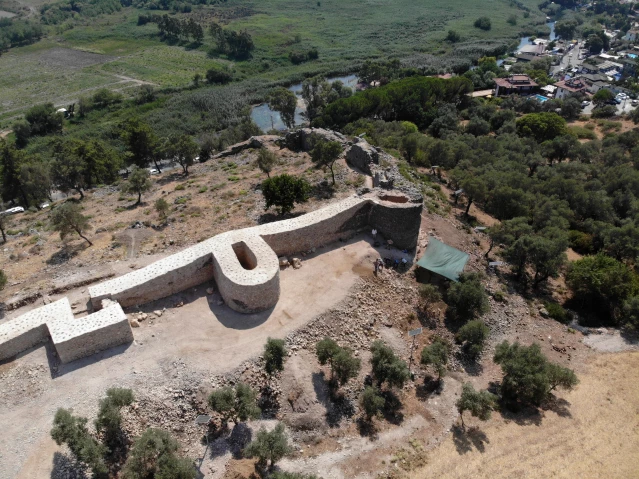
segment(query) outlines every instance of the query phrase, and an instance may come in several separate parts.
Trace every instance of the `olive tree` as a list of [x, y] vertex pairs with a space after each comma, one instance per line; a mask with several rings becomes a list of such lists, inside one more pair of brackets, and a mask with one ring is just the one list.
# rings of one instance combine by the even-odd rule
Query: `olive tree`
[[141, 198], [142, 194], [150, 190], [152, 183], [150, 179], [150, 172], [145, 168], [140, 168], [134, 165], [128, 179], [121, 188], [124, 193], [137, 194], [138, 198], [135, 205], [139, 205], [141, 202]]
[[160, 429], [148, 428], [140, 437], [136, 439], [130, 451], [122, 473], [123, 479], [145, 479], [150, 478], [193, 479], [197, 478], [197, 472], [191, 460], [177, 456], [179, 444], [167, 431]]
[[376, 340], [371, 346], [372, 358], [371, 356], [372, 373], [379, 386], [386, 382], [389, 387], [396, 387], [401, 388], [410, 377], [410, 373], [405, 362], [397, 357], [391, 348], [386, 345], [380, 340]]
[[269, 432], [263, 427], [258, 431], [255, 439], [245, 449], [243, 454], [247, 457], [257, 457], [260, 466], [265, 467], [269, 464], [269, 469], [272, 470], [277, 462], [292, 451], [289, 445], [287, 436], [282, 423], [278, 423], [274, 429]]
[[456, 340], [463, 344], [466, 350], [467, 350], [471, 357], [475, 358], [479, 356], [483, 350], [485, 341], [489, 334], [490, 330], [482, 320], [471, 320], [459, 329], [456, 335]]
[[319, 167], [329, 167], [332, 177], [332, 184], [335, 185], [334, 165], [336, 161], [342, 153], [343, 149], [341, 143], [334, 141], [328, 141], [322, 139], [315, 141], [314, 147], [311, 152], [311, 160]]
[[266, 179], [262, 184], [262, 192], [266, 202], [265, 209], [269, 209], [272, 206], [276, 206], [281, 216], [293, 210], [295, 203], [303, 203], [308, 200], [310, 189], [310, 185], [305, 179], [292, 176], [285, 174]]
[[370, 421], [374, 416], [378, 415], [385, 405], [385, 399], [380, 393], [379, 389], [371, 386], [367, 386], [362, 394], [360, 398], [360, 404], [367, 420]]
[[260, 408], [256, 404], [257, 393], [244, 383], [239, 383], [234, 387], [225, 387], [212, 391], [208, 398], [208, 406], [215, 412], [221, 415], [223, 422], [225, 427], [230, 419], [237, 423], [259, 418], [261, 412]]
[[72, 202], [68, 201], [54, 209], [51, 215], [51, 223], [53, 230], [59, 232], [62, 241], [69, 235], [73, 233], [77, 234], [91, 246], [94, 244], [84, 235], [91, 227], [89, 223], [89, 219], [81, 213], [80, 206]]
[[502, 367], [504, 375], [500, 388], [500, 394], [506, 404], [515, 405], [519, 403], [540, 406], [558, 386], [568, 390], [572, 389], [578, 382], [575, 373], [571, 370], [548, 361], [541, 351], [539, 345], [535, 343], [529, 346], [523, 346], [516, 342], [512, 344], [505, 341], [497, 346], [493, 360]]
[[421, 364], [427, 366], [432, 365], [437, 372], [439, 382], [444, 375], [445, 375], [448, 359], [450, 347], [446, 341], [439, 337], [435, 337], [432, 344], [424, 347], [421, 353]]
[[274, 339], [269, 337], [264, 347], [265, 370], [270, 376], [277, 372], [282, 371], [284, 367], [284, 363], [287, 353], [284, 340], [280, 339]]
[[465, 427], [463, 416], [464, 411], [469, 411], [473, 417], [477, 417], [483, 421], [490, 419], [492, 411], [495, 406], [496, 398], [497, 397], [487, 391], [476, 391], [470, 383], [464, 383], [462, 389], [462, 393], [459, 400], [455, 403], [462, 422], [462, 427]]
[[350, 379], [357, 376], [361, 367], [361, 361], [353, 356], [352, 350], [348, 348], [342, 348], [332, 339], [327, 337], [317, 343], [316, 348], [316, 354], [321, 365], [330, 364], [331, 370], [331, 382], [335, 381], [339, 385], [343, 385]]
[[270, 173], [275, 165], [277, 164], [277, 156], [271, 151], [266, 148], [262, 147], [258, 152], [257, 164], [261, 171], [267, 174], [267, 177], [270, 178]]
[[488, 297], [480, 280], [481, 276], [477, 273], [462, 273], [459, 277], [459, 281], [450, 285], [446, 295], [446, 301], [449, 307], [448, 311], [451, 316], [457, 319], [464, 320], [469, 320], [488, 312], [489, 308]]

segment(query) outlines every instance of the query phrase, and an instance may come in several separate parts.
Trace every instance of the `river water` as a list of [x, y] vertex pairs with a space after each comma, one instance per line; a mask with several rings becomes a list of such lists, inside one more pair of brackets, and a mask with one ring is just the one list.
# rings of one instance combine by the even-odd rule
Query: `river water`
[[[286, 125], [283, 122], [279, 113], [274, 111], [269, 108], [268, 104], [264, 103], [263, 104], [253, 107], [251, 113], [251, 119], [261, 130], [265, 132], [273, 129], [281, 131], [287, 129]], [[302, 87], [302, 83], [298, 83], [287, 88], [298, 96], [298, 103], [295, 113], [295, 127], [307, 122], [305, 115], [306, 108], [304, 102], [301, 97]], [[330, 83], [339, 80], [354, 91], [358, 81], [357, 75], [352, 74], [347, 76], [331, 77], [327, 79]], [[550, 41], [557, 39], [554, 28], [555, 22], [549, 22], [546, 24], [550, 29]], [[524, 46], [530, 43], [529, 37], [522, 37], [516, 51], [520, 50]], [[500, 59], [499, 63], [503, 62]]]
[[[259, 128], [265, 132], [272, 129], [279, 130], [285, 130], [286, 126], [283, 122], [279, 113], [274, 111], [269, 108], [268, 104], [264, 103], [253, 108], [251, 112], [251, 119]], [[298, 126], [308, 121], [305, 116], [306, 108], [301, 96], [302, 90], [302, 83], [298, 83], [287, 88], [296, 94], [298, 101], [295, 113], [295, 126]], [[358, 81], [357, 76], [353, 74], [347, 76], [331, 77], [327, 79], [329, 83], [340, 80], [346, 86], [350, 87], [354, 92]]]
[[[555, 22], [549, 22], [545, 24], [550, 28], [550, 33], [549, 40], [552, 41], [556, 39], [557, 38], [555, 32]], [[522, 47], [528, 44], [530, 44], [530, 37], [522, 37], [518, 46], [516, 50], [514, 51], [519, 51]]]

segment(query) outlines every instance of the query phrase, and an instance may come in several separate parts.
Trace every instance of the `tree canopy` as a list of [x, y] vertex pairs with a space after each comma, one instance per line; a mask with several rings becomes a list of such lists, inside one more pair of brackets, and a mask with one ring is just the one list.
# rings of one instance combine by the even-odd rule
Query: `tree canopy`
[[270, 375], [283, 370], [287, 352], [285, 345], [285, 341], [281, 339], [274, 339], [269, 337], [264, 347], [264, 352], [265, 370]]
[[459, 277], [459, 281], [450, 285], [446, 295], [446, 301], [449, 307], [448, 311], [451, 316], [458, 319], [467, 321], [488, 312], [489, 308], [488, 297], [481, 282], [481, 276], [476, 273], [462, 273]]
[[541, 351], [539, 345], [535, 343], [529, 346], [523, 346], [516, 342], [512, 344], [505, 341], [497, 346], [493, 360], [502, 367], [504, 375], [500, 388], [501, 397], [508, 405], [527, 404], [539, 406], [549, 397], [553, 390], [559, 387], [566, 389], [572, 389], [578, 382], [577, 378], [573, 371], [548, 361]]
[[392, 349], [379, 340], [376, 340], [371, 346], [372, 358], [371, 356], [372, 373], [379, 386], [385, 383], [390, 387], [396, 387], [401, 388], [409, 378], [410, 373], [405, 362], [396, 356]]
[[266, 201], [266, 210], [272, 206], [276, 206], [281, 216], [293, 210], [295, 203], [303, 203], [307, 201], [310, 191], [310, 185], [305, 179], [285, 174], [266, 179], [262, 184], [262, 192]]
[[540, 113], [532, 113], [524, 116], [516, 121], [517, 133], [522, 136], [526, 136], [534, 138], [537, 142], [542, 143], [546, 141], [552, 140], [558, 136], [567, 134], [566, 120], [554, 112], [542, 112]]
[[62, 241], [71, 234], [76, 233], [91, 246], [94, 244], [84, 235], [91, 229], [88, 218], [81, 213], [80, 206], [73, 202], [68, 201], [63, 204], [55, 207], [52, 212], [51, 217], [51, 223], [53, 230], [59, 232]]
[[439, 337], [435, 337], [430, 345], [423, 347], [421, 354], [421, 364], [428, 366], [430, 365], [434, 367], [437, 373], [439, 381], [445, 374], [450, 348], [446, 341]]
[[274, 429], [269, 432], [263, 427], [257, 432], [256, 439], [245, 448], [244, 453], [245, 457], [257, 457], [260, 464], [264, 467], [269, 463], [269, 469], [273, 469], [274, 466], [278, 461], [291, 452], [291, 448], [288, 442], [288, 438], [286, 434], [282, 423], [278, 423]]

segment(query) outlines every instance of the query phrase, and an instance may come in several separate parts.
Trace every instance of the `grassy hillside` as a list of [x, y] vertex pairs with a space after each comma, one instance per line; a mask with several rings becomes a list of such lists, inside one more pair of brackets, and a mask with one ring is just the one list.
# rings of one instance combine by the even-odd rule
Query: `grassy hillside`
[[[251, 60], [232, 62], [224, 58], [213, 58], [207, 53], [214, 44], [208, 34], [202, 45], [169, 45], [159, 40], [156, 25], [137, 26], [137, 16], [145, 11], [127, 7], [118, 12], [96, 18], [78, 18], [67, 25], [50, 27], [47, 38], [31, 46], [14, 48], [0, 57], [0, 119], [5, 127], [13, 117], [34, 103], [49, 101], [61, 104], [74, 100], [81, 94], [103, 86], [122, 91], [136, 85], [135, 80], [150, 82], [162, 87], [185, 87], [195, 74], [202, 73], [215, 65], [230, 64], [239, 80], [255, 78], [272, 81], [291, 79], [318, 72], [349, 71], [365, 58], [409, 57], [416, 66], [434, 63], [443, 67], [455, 56], [472, 56], [482, 48], [512, 42], [522, 30], [544, 21], [533, 0], [519, 3], [531, 9], [529, 17], [525, 19], [523, 10], [507, 0], [489, 0], [484, 2], [453, 0], [445, 3], [434, 0], [263, 0], [231, 0], [223, 6], [194, 5], [192, 13], [178, 15], [192, 17], [204, 26], [215, 20], [233, 29], [247, 29], [253, 37], [256, 47]], [[307, 50], [314, 47], [319, 50], [319, 60], [293, 66], [288, 57], [290, 52]], [[487, 14], [493, 23], [491, 31], [482, 31], [472, 26], [475, 19]], [[451, 27], [462, 35], [462, 41], [453, 47], [442, 40]], [[97, 53], [104, 56], [87, 58], [75, 50]], [[510, 25], [506, 20], [512, 14], [518, 18], [517, 25]]]

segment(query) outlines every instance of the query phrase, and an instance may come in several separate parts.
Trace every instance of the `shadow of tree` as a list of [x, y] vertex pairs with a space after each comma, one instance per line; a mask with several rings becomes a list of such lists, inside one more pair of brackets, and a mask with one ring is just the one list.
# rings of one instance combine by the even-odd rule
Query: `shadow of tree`
[[79, 254], [80, 252], [88, 247], [88, 243], [83, 240], [83, 244], [71, 245], [68, 244], [63, 246], [60, 250], [52, 254], [50, 258], [45, 261], [49, 265], [57, 265], [62, 264], [67, 262]]
[[312, 378], [313, 386], [318, 400], [326, 409], [325, 415], [327, 423], [331, 428], [338, 427], [342, 419], [352, 417], [355, 413], [355, 408], [351, 401], [339, 391], [335, 391], [330, 388], [322, 371], [319, 373], [313, 373]]
[[356, 423], [359, 434], [364, 437], [368, 437], [372, 441], [379, 439], [378, 429], [372, 418], [369, 422], [363, 415], [357, 419]]
[[417, 398], [423, 401], [427, 400], [432, 394], [441, 394], [443, 387], [443, 381], [438, 379], [433, 376], [427, 374], [424, 378], [424, 383], [416, 386], [416, 394]]
[[404, 415], [401, 411], [403, 406], [399, 398], [395, 392], [391, 390], [381, 391], [382, 398], [383, 396], [385, 400], [385, 404], [382, 413], [386, 421], [392, 424], [397, 425], [401, 424], [404, 419]]
[[90, 477], [88, 473], [88, 468], [67, 455], [56, 451], [53, 456], [53, 465], [50, 476], [51, 479], [57, 479], [61, 478], [70, 479], [87, 479]]
[[280, 405], [279, 398], [277, 392], [270, 387], [270, 385], [266, 385], [262, 390], [258, 400], [258, 404], [262, 412], [262, 417], [266, 419], [275, 419], [280, 409]]
[[[252, 430], [244, 423], [237, 423], [230, 432], [225, 428], [213, 432], [209, 431], [209, 437], [217, 435], [209, 444], [208, 452], [208, 456], [211, 460], [224, 455], [230, 452], [234, 459], [241, 459], [243, 450], [252, 440]], [[202, 436], [203, 443], [206, 444], [205, 436]]]
[[242, 458], [242, 451], [252, 440], [252, 430], [244, 423], [238, 423], [233, 429], [227, 440], [229, 444], [231, 453], [236, 460]]
[[469, 357], [465, 354], [462, 354], [460, 362], [465, 372], [471, 376], [479, 376], [483, 373], [484, 367], [475, 359]]
[[465, 454], [475, 449], [482, 453], [485, 452], [485, 445], [489, 443], [489, 441], [485, 433], [475, 426], [469, 427], [465, 429], [459, 425], [455, 425], [452, 427], [453, 437], [453, 441], [458, 453], [461, 454]]
[[561, 417], [567, 417], [571, 419], [572, 415], [569, 409], [570, 404], [567, 400], [553, 396], [553, 397], [542, 406], [542, 410], [547, 411], [551, 411]]
[[510, 409], [506, 407], [502, 407], [501, 412], [502, 417], [507, 421], [512, 421], [519, 425], [524, 426], [534, 425], [538, 427], [541, 423], [543, 416], [537, 408], [526, 406], [520, 406], [518, 410]]

